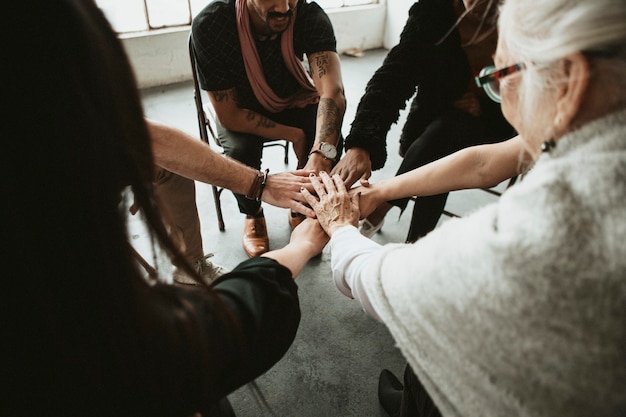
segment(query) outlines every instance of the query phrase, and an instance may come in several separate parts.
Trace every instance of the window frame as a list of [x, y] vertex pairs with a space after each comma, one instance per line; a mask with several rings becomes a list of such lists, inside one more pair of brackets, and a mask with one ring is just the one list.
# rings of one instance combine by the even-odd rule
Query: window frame
[[[149, 12], [157, 5], [151, 3], [162, 1], [168, 2], [172, 0], [135, 0], [135, 3], [125, 0], [123, 3], [118, 0], [95, 0], [98, 5], [103, 11], [119, 35], [130, 35], [184, 27], [190, 26], [193, 18], [208, 2], [205, 0], [179, 0], [187, 6], [187, 18], [175, 22], [154, 24], [151, 22], [159, 22], [163, 20], [158, 16], [158, 11]], [[334, 10], [379, 4], [381, 0], [319, 0], [320, 5], [326, 10]], [[127, 13], [121, 13], [119, 11], [128, 10], [131, 5], [135, 8], [134, 15], [129, 18]], [[324, 3], [332, 3], [340, 3], [342, 4], [324, 6]], [[137, 21], [140, 14], [144, 17], [141, 23]], [[120, 19], [126, 19], [126, 23], [122, 24]], [[143, 13], [138, 13], [140, 6]]]

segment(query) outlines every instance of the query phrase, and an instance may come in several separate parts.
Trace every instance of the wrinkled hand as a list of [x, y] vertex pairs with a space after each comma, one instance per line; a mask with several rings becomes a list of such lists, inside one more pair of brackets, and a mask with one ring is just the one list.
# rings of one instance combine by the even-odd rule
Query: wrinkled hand
[[345, 155], [337, 164], [331, 172], [331, 175], [339, 175], [349, 189], [357, 181], [365, 182], [371, 177], [372, 168], [369, 152], [361, 148], [354, 147], [348, 150]]
[[315, 212], [310, 208], [305, 205], [306, 201], [300, 190], [303, 188], [313, 191], [313, 187], [310, 181], [309, 176], [313, 171], [297, 170], [298, 171], [287, 172], [269, 175], [262, 196], [262, 200], [274, 206], [285, 208], [289, 208], [293, 211], [309, 217], [315, 217]]
[[315, 197], [305, 188], [301, 192], [316, 214], [319, 222], [327, 234], [330, 236], [339, 228], [348, 225], [358, 226], [359, 216], [359, 201], [358, 194], [351, 198], [347, 190], [343, 181], [339, 175], [335, 175], [331, 178], [326, 172], [322, 171], [319, 176], [311, 175], [310, 180], [320, 200]]
[[308, 218], [293, 229], [290, 240], [290, 244], [295, 244], [307, 251], [306, 253], [311, 257], [315, 256], [322, 252], [329, 240], [329, 237], [316, 219]]

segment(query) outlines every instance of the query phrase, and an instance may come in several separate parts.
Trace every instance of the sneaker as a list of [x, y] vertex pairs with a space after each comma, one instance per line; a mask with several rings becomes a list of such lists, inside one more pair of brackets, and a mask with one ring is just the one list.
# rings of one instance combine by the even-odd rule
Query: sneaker
[[380, 231], [384, 223], [384, 219], [376, 225], [373, 224], [366, 218], [359, 222], [359, 230], [362, 235], [371, 238], [375, 234]]
[[[203, 281], [206, 285], [210, 285], [215, 279], [229, 271], [223, 267], [215, 264], [207, 259], [214, 255], [210, 253], [197, 260], [193, 264], [193, 266], [197, 272], [201, 275]], [[173, 274], [174, 281], [181, 284], [194, 285], [200, 285], [183, 270], [175, 267]]]

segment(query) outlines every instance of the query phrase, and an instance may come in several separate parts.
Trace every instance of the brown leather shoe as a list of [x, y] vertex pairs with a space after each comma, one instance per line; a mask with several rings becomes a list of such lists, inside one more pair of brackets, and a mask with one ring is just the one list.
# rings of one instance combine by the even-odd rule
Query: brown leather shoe
[[261, 213], [260, 217], [256, 217], [248, 215], [246, 217], [244, 225], [242, 242], [243, 248], [249, 257], [256, 257], [269, 251], [269, 240], [264, 216]]
[[289, 222], [292, 230], [305, 220], [306, 216], [296, 212], [294, 212], [290, 210], [289, 217]]

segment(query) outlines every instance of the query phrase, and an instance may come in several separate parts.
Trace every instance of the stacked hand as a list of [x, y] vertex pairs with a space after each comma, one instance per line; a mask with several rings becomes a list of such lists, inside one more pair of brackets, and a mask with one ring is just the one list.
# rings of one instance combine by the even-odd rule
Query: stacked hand
[[320, 224], [316, 219], [310, 218], [306, 218], [303, 222], [293, 229], [290, 239], [290, 244], [297, 246], [299, 254], [304, 254], [308, 259], [321, 253], [325, 246], [329, 242], [329, 237], [322, 228]]
[[304, 203], [306, 202], [300, 191], [302, 187], [313, 190], [308, 176], [314, 172], [309, 170], [295, 170], [297, 171], [286, 172], [269, 175], [267, 181], [262, 197], [263, 201], [278, 207], [289, 208], [293, 211], [297, 212], [309, 217], [314, 217], [315, 213], [308, 207]]
[[379, 205], [385, 201], [385, 200], [378, 195], [376, 184], [371, 184], [367, 181], [365, 182], [361, 182], [361, 186], [351, 188], [348, 192], [352, 198], [358, 198], [359, 204], [360, 218], [363, 219], [373, 212]]
[[304, 197], [316, 214], [319, 222], [326, 233], [330, 236], [338, 229], [344, 226], [349, 225], [357, 226], [359, 218], [359, 194], [350, 195], [347, 190], [343, 181], [339, 175], [334, 175], [331, 178], [326, 172], [320, 171], [319, 177], [312, 174], [310, 176], [311, 183], [318, 197], [313, 196], [307, 189], [302, 188], [301, 192]]
[[353, 184], [359, 181], [363, 184], [367, 182], [371, 175], [371, 170], [372, 166], [369, 154], [370, 153], [361, 148], [353, 147], [347, 151], [344, 157], [340, 159], [336, 166], [332, 169], [331, 174], [332, 175], [338, 174], [343, 180], [348, 188], [352, 187]]

